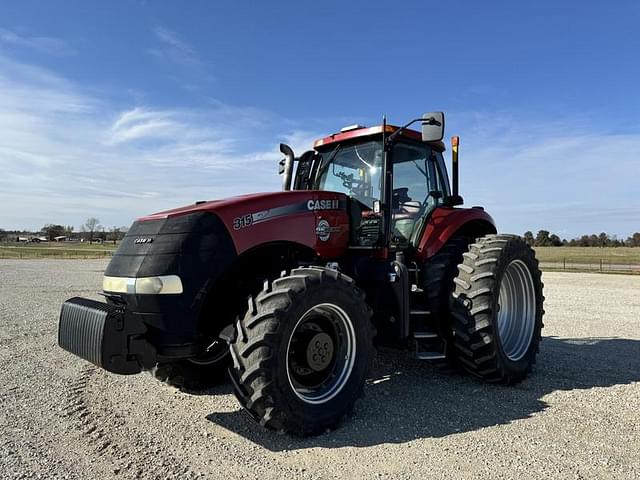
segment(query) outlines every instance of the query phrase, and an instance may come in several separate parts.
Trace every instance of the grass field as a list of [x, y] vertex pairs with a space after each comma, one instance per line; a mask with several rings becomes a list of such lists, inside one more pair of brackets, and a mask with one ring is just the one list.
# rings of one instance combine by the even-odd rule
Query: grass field
[[544, 262], [562, 263], [564, 261], [571, 263], [599, 263], [602, 259], [606, 264], [629, 265], [640, 265], [640, 248], [622, 247], [535, 247], [536, 255], [539, 261]]
[[0, 258], [21, 258], [25, 259], [32, 258], [98, 258], [111, 256], [117, 247], [110, 243], [103, 244], [75, 243], [62, 243], [18, 244], [14, 242], [8, 243], [0, 243]]
[[[536, 255], [541, 264], [543, 269], [587, 271], [615, 271], [640, 272], [640, 248], [622, 247], [607, 247], [603, 248], [595, 247], [535, 247]], [[21, 258], [25, 259], [42, 258], [99, 258], [111, 256], [117, 247], [110, 243], [101, 244], [75, 243], [59, 243], [19, 244], [13, 242], [9, 243], [0, 243], [0, 258]]]

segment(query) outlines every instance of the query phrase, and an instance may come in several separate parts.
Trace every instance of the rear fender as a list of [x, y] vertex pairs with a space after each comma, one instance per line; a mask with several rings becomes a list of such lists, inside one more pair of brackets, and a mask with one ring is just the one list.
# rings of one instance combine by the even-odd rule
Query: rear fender
[[432, 214], [428, 220], [417, 248], [417, 259], [423, 261], [433, 256], [444, 246], [451, 237], [457, 234], [465, 235], [471, 238], [475, 238], [483, 235], [497, 232], [493, 218], [481, 208], [474, 207], [470, 208], [464, 208], [438, 207]]

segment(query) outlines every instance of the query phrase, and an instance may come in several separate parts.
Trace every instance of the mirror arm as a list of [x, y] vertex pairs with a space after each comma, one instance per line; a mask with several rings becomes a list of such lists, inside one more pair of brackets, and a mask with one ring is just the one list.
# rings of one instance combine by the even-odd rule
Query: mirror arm
[[[412, 120], [403, 126], [399, 128], [386, 138], [386, 142], [391, 143], [393, 139], [403, 131], [413, 124], [417, 122], [422, 122], [422, 125], [433, 125], [440, 126], [443, 124], [437, 121], [434, 117], [425, 118], [421, 117], [416, 119]], [[387, 145], [387, 143], [384, 144]]]
[[391, 144], [393, 139], [401, 133], [407, 128], [413, 124], [419, 121], [424, 122], [431, 120], [435, 121], [436, 120], [432, 118], [430, 119], [419, 118], [412, 120], [403, 126], [399, 128], [395, 131], [385, 138], [385, 146], [387, 146]]

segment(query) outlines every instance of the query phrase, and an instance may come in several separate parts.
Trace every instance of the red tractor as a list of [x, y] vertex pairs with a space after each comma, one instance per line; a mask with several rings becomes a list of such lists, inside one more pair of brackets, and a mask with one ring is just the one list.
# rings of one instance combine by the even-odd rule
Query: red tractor
[[[376, 344], [410, 350], [418, 359], [449, 362], [488, 382], [512, 384], [524, 379], [534, 363], [541, 337], [543, 306], [541, 275], [533, 251], [517, 236], [497, 234], [492, 218], [481, 207], [459, 208], [463, 201], [458, 192], [458, 138], [452, 138], [453, 176], [451, 187], [443, 157], [444, 114], [430, 112], [400, 128], [385, 124], [368, 128], [355, 125], [315, 142], [314, 149], [296, 158], [287, 145], [281, 145], [283, 191], [202, 202], [140, 218], [134, 223], [105, 271], [103, 287], [106, 303], [74, 297], [63, 304], [59, 326], [59, 344], [67, 350], [113, 373], [130, 374], [152, 369], [165, 380], [188, 387], [219, 382], [228, 370], [237, 398], [249, 414], [263, 426], [300, 435], [317, 434], [335, 426], [353, 408], [368, 375]], [[421, 133], [408, 128], [419, 121], [423, 125]]]

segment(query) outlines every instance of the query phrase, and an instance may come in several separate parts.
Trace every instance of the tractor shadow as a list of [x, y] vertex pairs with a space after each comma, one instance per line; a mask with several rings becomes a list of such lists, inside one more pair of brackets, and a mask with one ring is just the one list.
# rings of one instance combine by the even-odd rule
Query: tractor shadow
[[292, 450], [316, 447], [332, 448], [348, 446], [363, 447], [387, 443], [402, 443], [421, 438], [436, 438], [512, 422], [530, 417], [550, 407], [544, 397], [556, 391], [581, 390], [627, 384], [640, 381], [640, 341], [620, 338], [568, 338], [544, 337], [537, 365], [528, 379], [516, 386], [497, 386], [483, 383], [460, 373], [445, 373], [436, 367], [409, 358], [400, 352], [380, 350], [371, 376], [366, 385], [364, 398], [356, 404], [355, 413], [336, 430], [311, 438], [299, 438], [267, 431], [253, 422], [246, 413], [240, 410], [229, 413], [211, 413], [207, 419], [272, 451]]

